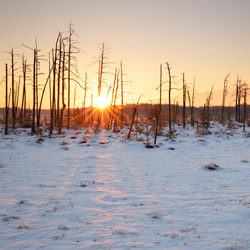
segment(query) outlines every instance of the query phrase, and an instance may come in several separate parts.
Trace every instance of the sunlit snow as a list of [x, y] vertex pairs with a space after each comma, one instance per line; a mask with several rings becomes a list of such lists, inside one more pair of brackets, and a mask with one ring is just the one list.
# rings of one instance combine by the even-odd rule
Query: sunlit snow
[[[178, 134], [175, 141], [166, 141], [166, 137], [159, 137], [160, 147], [147, 150], [142, 141], [136, 141], [134, 134], [132, 140], [126, 140], [127, 129], [118, 134], [103, 130], [97, 135], [85, 130], [67, 132], [63, 135], [50, 137], [44, 136], [41, 141], [35, 136], [28, 135], [28, 131], [20, 130], [7, 136], [0, 135], [0, 249], [147, 249], [250, 249], [250, 147], [249, 128], [244, 134], [241, 128], [230, 130], [215, 124], [211, 135], [197, 136], [195, 127], [187, 130], [177, 129]], [[218, 170], [211, 171], [204, 166], [211, 161], [219, 166]], [[145, 138], [143, 134], [138, 136]], [[86, 143], [80, 143], [84, 139]]]

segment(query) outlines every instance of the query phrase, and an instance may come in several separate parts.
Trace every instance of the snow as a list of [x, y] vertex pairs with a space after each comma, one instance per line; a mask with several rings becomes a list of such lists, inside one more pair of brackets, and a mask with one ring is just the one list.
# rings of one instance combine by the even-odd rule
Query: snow
[[[250, 249], [250, 166], [249, 149], [250, 145], [249, 128], [244, 134], [241, 127], [230, 131], [219, 125], [213, 124], [211, 135], [198, 136], [194, 128], [183, 130], [178, 126], [176, 141], [167, 141], [165, 136], [158, 137], [159, 148], [146, 149], [142, 141], [136, 141], [134, 134], [132, 140], [126, 140], [126, 131], [116, 134], [104, 130], [95, 136], [90, 130], [68, 131], [63, 135], [50, 138], [45, 136], [39, 142], [38, 137], [29, 135], [27, 130], [20, 130], [5, 137], [1, 129], [0, 141], [0, 249], [202, 249]], [[218, 170], [212, 171], [205, 167], [209, 161], [219, 166]], [[85, 139], [87, 143], [79, 143]]]

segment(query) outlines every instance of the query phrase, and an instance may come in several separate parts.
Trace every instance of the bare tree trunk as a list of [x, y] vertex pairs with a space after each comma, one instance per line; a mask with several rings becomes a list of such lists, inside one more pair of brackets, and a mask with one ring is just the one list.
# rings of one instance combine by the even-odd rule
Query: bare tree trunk
[[174, 124], [177, 124], [178, 110], [178, 106], [179, 108], [178, 103], [177, 101], [176, 104], [174, 106], [174, 121], [173, 119]]
[[192, 97], [191, 112], [191, 126], [194, 127], [194, 107], [195, 93], [195, 78], [194, 81], [193, 86]]
[[16, 92], [15, 103], [15, 111], [16, 119], [17, 121], [18, 114], [19, 100], [20, 89], [21, 83], [21, 76], [19, 76], [18, 86], [17, 84], [16, 88]]
[[98, 80], [98, 97], [102, 96], [101, 95], [102, 81], [103, 74], [104, 64], [104, 60], [105, 46], [103, 42], [102, 46], [101, 55], [100, 54], [99, 65]]
[[52, 99], [51, 116], [50, 130], [49, 134], [50, 136], [53, 134], [54, 118], [56, 106], [56, 80], [57, 62], [57, 56], [58, 44], [60, 37], [60, 32], [57, 38], [55, 48], [55, 52], [52, 48], [52, 54], [53, 74], [53, 78], [52, 95]]
[[50, 130], [49, 135], [52, 135], [53, 133], [54, 119], [55, 103], [55, 93], [56, 89], [55, 91], [56, 79], [56, 70], [57, 54], [57, 45], [58, 39], [56, 43], [55, 53], [54, 55], [54, 51], [52, 48], [53, 60], [53, 78], [52, 95], [52, 100], [51, 117]]
[[111, 99], [110, 112], [109, 124], [110, 128], [112, 128], [114, 113], [114, 109], [113, 105], [114, 101], [115, 89], [116, 83], [117, 79], [116, 81], [117, 75], [117, 67], [115, 70], [115, 74], [112, 90], [112, 95]]
[[171, 110], [171, 98], [172, 78], [170, 69], [170, 65], [167, 61], [166, 63], [169, 77], [169, 92], [168, 90], [169, 94], [169, 117], [168, 121], [169, 119], [169, 134], [173, 133], [172, 132], [172, 120], [170, 119], [172, 119], [171, 115], [172, 117]]
[[212, 97], [213, 89], [214, 85], [213, 85], [210, 92], [208, 97], [207, 100], [207, 125], [209, 128], [210, 120], [210, 104]]
[[141, 96], [140, 96], [137, 103], [134, 108], [133, 113], [131, 125], [127, 136], [127, 139], [130, 139], [131, 134], [133, 126], [135, 120], [135, 116], [137, 112], [137, 110]]
[[[23, 122], [23, 121], [26, 122], [26, 78], [27, 64], [26, 59], [25, 61], [23, 56], [22, 60], [23, 72], [23, 87], [22, 102], [21, 107], [20, 122], [22, 126]], [[24, 119], [23, 118], [24, 116]]]
[[[51, 73], [49, 76], [49, 96], [50, 100], [49, 98], [50, 104], [50, 111], [52, 108], [52, 97], [51, 88], [52, 90], [51, 83]], [[50, 53], [49, 54], [49, 72], [51, 70], [51, 66]], [[52, 68], [53, 70], [53, 67]]]
[[185, 77], [185, 73], [183, 73], [183, 129], [185, 129], [186, 125], [186, 88]]
[[237, 111], [238, 115], [238, 121], [241, 122], [241, 97], [242, 87], [241, 80], [239, 80], [238, 85], [238, 113]]
[[[99, 63], [98, 80], [98, 97], [99, 99], [101, 95], [102, 83], [103, 74], [104, 64], [105, 47], [104, 43], [103, 42], [102, 46], [101, 53], [99, 57]], [[97, 127], [99, 128], [101, 121], [101, 112], [98, 108], [97, 113], [98, 111], [97, 120]]]
[[40, 124], [39, 111], [38, 113], [39, 108], [38, 95], [39, 88], [38, 87], [38, 78], [39, 72], [38, 74], [39, 67], [38, 54], [37, 45], [36, 47], [36, 69], [35, 84], [36, 88], [35, 86], [36, 96], [36, 115], [37, 119], [36, 117], [37, 128], [39, 128]]
[[66, 60], [65, 55], [65, 46], [63, 42], [63, 53], [62, 70], [62, 106], [61, 113], [60, 124], [58, 132], [60, 134], [62, 133], [62, 129], [64, 116], [64, 111], [66, 107], [65, 100], [64, 101], [65, 95], [65, 58]]
[[124, 106], [123, 91], [123, 67], [122, 60], [120, 64], [121, 74], [121, 126], [123, 129], [124, 117], [124, 112], [123, 114], [124, 110]]
[[8, 66], [6, 63], [5, 67], [6, 65], [6, 91], [5, 96], [6, 94], [5, 110], [5, 135], [8, 135], [8, 115], [9, 111], [8, 106]]
[[32, 123], [32, 134], [35, 134], [36, 132], [35, 125], [36, 109], [36, 72], [37, 66], [36, 68], [37, 58], [37, 51], [38, 50], [34, 49], [33, 67], [33, 106]]
[[205, 103], [203, 108], [202, 119], [203, 129], [205, 127], [206, 119], [206, 103]]
[[222, 103], [221, 118], [221, 123], [224, 124], [224, 114], [225, 104], [227, 93], [227, 88], [229, 73], [224, 80], [223, 94]]
[[159, 104], [159, 108], [156, 115], [155, 133], [154, 134], [154, 144], [156, 144], [157, 140], [158, 128], [160, 132], [161, 128], [161, 124], [160, 117], [161, 113], [162, 97], [162, 64], [160, 64], [160, 91]]
[[70, 87], [71, 71], [71, 60], [72, 44], [72, 39], [73, 31], [71, 23], [70, 22], [69, 31], [69, 36], [68, 53], [68, 110], [67, 125], [67, 129], [69, 129], [70, 125]]
[[245, 88], [244, 91], [244, 102], [243, 117], [243, 129], [245, 132], [246, 122], [246, 107], [247, 93], [247, 88]]
[[157, 119], [159, 119], [158, 123], [159, 131], [161, 130], [161, 125], [162, 127], [160, 116], [161, 118], [162, 104], [162, 84], [163, 86], [162, 79], [162, 64], [160, 64], [160, 93], [159, 108], [159, 115], [158, 113], [159, 118]]
[[235, 108], [235, 120], [238, 121], [238, 89], [239, 91], [238, 85], [239, 81], [239, 77], [237, 77], [236, 86], [236, 92], [235, 103], [236, 101]]
[[16, 112], [15, 103], [15, 86], [14, 71], [14, 53], [12, 48], [11, 52], [11, 56], [12, 72], [12, 125], [13, 129], [15, 129], [16, 119], [16, 114], [15, 110]]
[[191, 125], [192, 123], [192, 105], [189, 91], [187, 91], [187, 97], [189, 104], [190, 111], [191, 121]]
[[116, 126], [118, 117], [116, 113], [116, 104], [117, 96], [119, 85], [119, 69], [118, 71], [116, 81], [116, 89], [114, 99], [114, 106], [113, 104], [114, 109], [113, 110], [115, 118], [113, 129], [113, 132], [117, 131], [116, 130]]
[[56, 123], [59, 131], [60, 123], [60, 89], [61, 75], [60, 77], [61, 72], [62, 50], [62, 38], [60, 32], [59, 35], [59, 53], [58, 51], [59, 55], [58, 66], [57, 79], [58, 83], [57, 81], [57, 108], [56, 119]]

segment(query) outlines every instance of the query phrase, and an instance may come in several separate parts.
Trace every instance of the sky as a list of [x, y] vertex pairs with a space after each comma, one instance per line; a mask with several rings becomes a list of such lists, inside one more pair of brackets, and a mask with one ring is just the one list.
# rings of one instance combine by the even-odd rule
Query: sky
[[[83, 79], [86, 71], [88, 75], [88, 83], [90, 88], [87, 102], [89, 102], [90, 93], [96, 94], [98, 80], [97, 76], [98, 64], [93, 64], [99, 53], [98, 45], [104, 43], [110, 47], [110, 61], [114, 62], [107, 71], [113, 72], [122, 59], [124, 65], [125, 79], [128, 83], [126, 87], [125, 102], [136, 102], [141, 93], [143, 102], [157, 101], [159, 93], [155, 90], [159, 84], [159, 72], [160, 64], [164, 64], [163, 79], [167, 80], [166, 62], [170, 63], [172, 74], [175, 78], [175, 89], [181, 88], [182, 73], [185, 73], [187, 83], [191, 85], [195, 77], [197, 93], [209, 91], [213, 84], [215, 90], [222, 89], [224, 78], [230, 73], [229, 82], [231, 86], [235, 83], [237, 75], [248, 82], [250, 78], [250, 34], [249, 30], [250, 18], [249, 12], [250, 6], [250, 0], [128, 0], [124, 1], [116, 0], [42, 0], [0, 0], [0, 32], [1, 36], [0, 49], [0, 82], [4, 77], [5, 63], [10, 63], [8, 51], [13, 47], [16, 54], [24, 55], [28, 58], [28, 62], [32, 65], [32, 59], [30, 51], [23, 47], [22, 43], [34, 48], [35, 38], [42, 55], [46, 58], [54, 45], [59, 31], [67, 33], [69, 23], [71, 22], [77, 34], [78, 47], [83, 50], [78, 56], [78, 69]], [[41, 84], [48, 73], [48, 64], [44, 61], [41, 66], [45, 74], [39, 77]], [[4, 106], [4, 95], [5, 87], [3, 81], [0, 86], [0, 106]], [[82, 90], [77, 89], [77, 95], [80, 105], [83, 95]], [[108, 83], [112, 83], [113, 76], [110, 74], [106, 76]], [[16, 56], [17, 68], [21, 66], [20, 56]], [[45, 99], [44, 108], [48, 107], [48, 99]], [[177, 90], [173, 95], [177, 95], [181, 92]], [[163, 92], [164, 97], [167, 97], [167, 92]], [[167, 90], [166, 83], [163, 89]]]

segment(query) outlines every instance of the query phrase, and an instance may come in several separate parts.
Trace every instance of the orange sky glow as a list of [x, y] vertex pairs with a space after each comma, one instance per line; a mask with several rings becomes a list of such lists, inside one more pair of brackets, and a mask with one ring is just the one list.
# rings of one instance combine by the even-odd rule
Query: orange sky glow
[[[1, 3], [0, 18], [1, 25], [0, 62], [0, 107], [4, 107], [5, 95], [5, 87], [4, 83], [5, 71], [5, 63], [10, 64], [10, 57], [7, 53], [13, 48], [16, 55], [16, 82], [21, 72], [21, 55], [25, 55], [29, 64], [32, 64], [32, 52], [21, 45], [24, 44], [31, 47], [35, 47], [35, 37], [42, 55], [47, 59], [49, 51], [54, 47], [58, 31], [67, 36], [68, 25], [71, 22], [77, 34], [78, 47], [82, 50], [77, 56], [77, 63], [80, 76], [83, 80], [87, 71], [89, 90], [87, 94], [87, 106], [90, 105], [90, 99], [91, 93], [96, 95], [98, 82], [98, 63], [94, 63], [99, 53], [98, 45], [105, 43], [110, 49], [109, 56], [111, 64], [106, 71], [113, 73], [123, 60], [126, 85], [124, 89], [125, 93], [125, 103], [136, 102], [139, 96], [143, 93], [141, 102], [157, 102], [159, 93], [155, 90], [159, 84], [159, 78], [160, 64], [163, 64], [163, 80], [167, 80], [166, 62], [170, 63], [175, 84], [174, 97], [178, 97], [181, 93], [182, 79], [182, 73], [185, 72], [187, 82], [191, 87], [195, 77], [196, 86], [197, 97], [196, 105], [202, 105], [205, 101], [206, 94], [214, 84], [214, 90], [222, 90], [224, 78], [230, 73], [229, 82], [231, 94], [238, 74], [243, 81], [250, 82], [250, 34], [249, 30], [250, 18], [249, 14], [250, 0], [235, 0], [178, 0], [174, 1], [166, 0], [133, 0], [121, 1], [109, 0], [105, 1], [97, 0], [67, 0], [39, 1], [29, 0], [23, 1], [11, 0]], [[41, 61], [41, 76], [39, 76], [39, 82], [42, 86], [48, 76], [48, 61]], [[77, 86], [77, 101], [76, 106], [82, 106], [83, 96], [83, 90]], [[221, 104], [220, 92], [215, 92], [212, 105]], [[113, 83], [113, 75], [108, 73], [105, 77], [108, 86]], [[48, 92], [46, 92], [43, 108], [49, 108]], [[167, 99], [167, 83], [164, 88], [163, 96]], [[28, 105], [32, 106], [32, 96], [30, 95], [28, 101]], [[108, 91], [108, 87], [103, 87], [103, 95]], [[72, 83], [72, 100], [74, 95], [74, 83]], [[29, 85], [29, 94], [32, 89]], [[231, 101], [227, 100], [229, 106]]]

